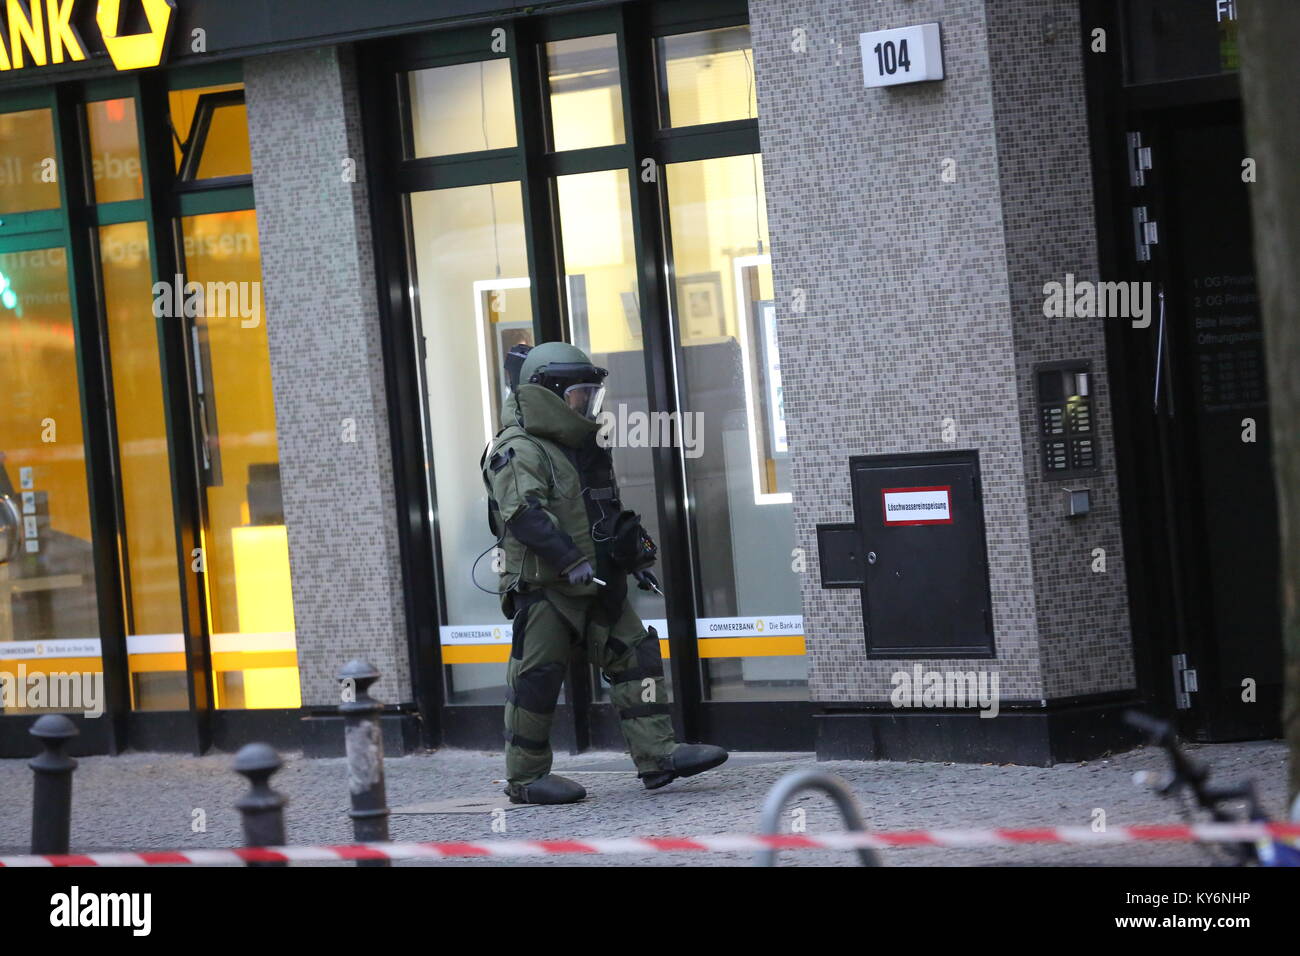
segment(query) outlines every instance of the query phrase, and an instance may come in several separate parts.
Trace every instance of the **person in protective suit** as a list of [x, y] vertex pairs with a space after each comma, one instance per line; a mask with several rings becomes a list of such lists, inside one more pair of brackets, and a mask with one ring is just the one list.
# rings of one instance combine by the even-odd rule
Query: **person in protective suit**
[[519, 381], [502, 404], [503, 427], [484, 454], [483, 476], [489, 491], [489, 520], [501, 551], [500, 589], [502, 610], [513, 626], [505, 715], [507, 794], [514, 803], [553, 804], [581, 801], [587, 793], [580, 784], [551, 772], [550, 731], [554, 709], [568, 667], [570, 648], [581, 640], [610, 683], [610, 700], [619, 712], [621, 730], [644, 786], [650, 790], [715, 767], [728, 759], [722, 747], [676, 742], [663, 685], [663, 665], [657, 631], [645, 628], [627, 598], [627, 576], [633, 575], [642, 589], [659, 591], [651, 570], [656, 548], [634, 513], [622, 509], [609, 450], [596, 442], [607, 371], [594, 366], [580, 348], [554, 341], [508, 357], [505, 365], [513, 387], [516, 367]]

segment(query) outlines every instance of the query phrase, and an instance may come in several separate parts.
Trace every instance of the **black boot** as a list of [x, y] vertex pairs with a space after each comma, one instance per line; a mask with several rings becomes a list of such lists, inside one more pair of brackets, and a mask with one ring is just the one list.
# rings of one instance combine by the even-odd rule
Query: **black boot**
[[718, 766], [727, 760], [728, 754], [722, 747], [705, 744], [678, 744], [671, 754], [661, 760], [662, 770], [645, 773], [640, 775], [646, 790], [657, 789], [680, 777], [686, 777], [698, 774]]
[[521, 785], [509, 784], [504, 791], [509, 797], [512, 803], [521, 804], [552, 805], [578, 802], [586, 797], [586, 789], [576, 782], [555, 774], [548, 774], [543, 777], [530, 783]]

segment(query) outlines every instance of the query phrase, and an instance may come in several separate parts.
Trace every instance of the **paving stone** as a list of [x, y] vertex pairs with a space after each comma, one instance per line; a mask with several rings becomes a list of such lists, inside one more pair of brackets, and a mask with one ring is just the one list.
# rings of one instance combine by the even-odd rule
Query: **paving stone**
[[[1091, 824], [1095, 809], [1104, 810], [1109, 825], [1179, 821], [1177, 805], [1133, 784], [1135, 771], [1165, 769], [1163, 753], [1142, 748], [1105, 759], [1050, 768], [910, 762], [817, 762], [812, 754], [736, 754], [720, 768], [648, 793], [631, 773], [592, 774], [582, 779], [590, 797], [582, 803], [560, 807], [532, 807], [504, 818], [506, 832], [493, 832], [491, 812], [396, 815], [390, 820], [393, 839], [410, 841], [582, 838], [756, 832], [763, 800], [774, 783], [790, 771], [815, 768], [840, 775], [854, 792], [869, 827], [876, 829]], [[233, 806], [245, 783], [230, 768], [234, 755], [188, 756], [128, 753], [118, 757], [81, 757], [75, 777], [71, 848], [78, 851], [238, 846], [241, 824]], [[1210, 860], [1203, 848], [1184, 845], [1135, 845], [1111, 847], [1030, 846], [954, 850], [915, 848], [884, 851], [887, 865], [1203, 865]], [[501, 754], [446, 749], [386, 760], [389, 806], [400, 807], [483, 799], [503, 773]], [[345, 760], [287, 754], [273, 785], [288, 797], [287, 830], [290, 841], [297, 844], [350, 842]], [[1216, 782], [1254, 777], [1268, 812], [1281, 819], [1285, 800], [1286, 747], [1278, 741], [1188, 746], [1188, 752], [1211, 766]], [[750, 865], [750, 854], [671, 854], [614, 857], [572, 856], [518, 860], [404, 861], [401, 866], [627, 865], [684, 866]], [[0, 789], [7, 797], [0, 819], [0, 854], [25, 853], [30, 831], [31, 773], [24, 760], [0, 760]], [[843, 829], [838, 814], [826, 797], [810, 793], [798, 796], [789, 807], [803, 809], [809, 834]], [[618, 766], [625, 756], [613, 753], [557, 754], [555, 771], [563, 774], [579, 767]], [[824, 851], [782, 852], [780, 865], [854, 865], [851, 854]]]

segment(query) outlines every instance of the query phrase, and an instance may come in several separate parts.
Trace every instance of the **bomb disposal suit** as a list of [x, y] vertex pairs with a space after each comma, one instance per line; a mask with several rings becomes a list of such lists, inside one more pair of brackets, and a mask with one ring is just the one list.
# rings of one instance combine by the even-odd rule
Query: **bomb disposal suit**
[[627, 576], [633, 573], [643, 589], [659, 588], [649, 569], [657, 549], [633, 512], [622, 510], [609, 451], [596, 441], [606, 373], [574, 346], [558, 342], [542, 344], [528, 352], [518, 373], [518, 386], [502, 404], [503, 427], [484, 454], [483, 475], [489, 494], [489, 520], [499, 545], [501, 609], [513, 625], [505, 718], [507, 793], [514, 803], [567, 803], [585, 798], [585, 790], [575, 782], [551, 773], [550, 729], [558, 696], [567, 671], [571, 648], [581, 643], [610, 683], [610, 698], [619, 715], [621, 730], [645, 788], [653, 789], [721, 764], [728, 756], [720, 747], [676, 743], [664, 688], [659, 635], [645, 628], [627, 598]]

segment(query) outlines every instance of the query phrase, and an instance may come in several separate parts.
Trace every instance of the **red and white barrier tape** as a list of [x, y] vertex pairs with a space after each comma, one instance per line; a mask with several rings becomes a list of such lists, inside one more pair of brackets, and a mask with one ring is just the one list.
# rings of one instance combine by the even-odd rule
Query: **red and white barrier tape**
[[257, 862], [292, 862], [424, 859], [458, 857], [517, 857], [574, 854], [616, 855], [667, 852], [749, 852], [767, 849], [786, 850], [927, 847], [967, 848], [1040, 844], [1104, 845], [1163, 842], [1237, 843], [1276, 838], [1300, 839], [1300, 823], [1209, 823], [1188, 825], [1165, 824], [1116, 827], [1097, 833], [1089, 827], [1054, 827], [1011, 829], [964, 829], [834, 833], [815, 836], [805, 834], [616, 838], [607, 839], [422, 843], [352, 844], [348, 845], [123, 852], [57, 855], [0, 856], [0, 867], [144, 866], [182, 864], [212, 865]]

